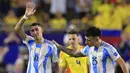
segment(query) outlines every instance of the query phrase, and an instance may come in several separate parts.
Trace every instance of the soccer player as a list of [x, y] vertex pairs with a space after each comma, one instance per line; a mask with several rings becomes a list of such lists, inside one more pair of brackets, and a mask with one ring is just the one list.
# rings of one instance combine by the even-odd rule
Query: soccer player
[[58, 61], [57, 53], [57, 49], [55, 45], [51, 42], [43, 38], [42, 33], [43, 35], [44, 30], [40, 24], [38, 23], [32, 23], [30, 26], [30, 32], [31, 36], [30, 36], [26, 34], [22, 31], [23, 28], [22, 27], [25, 21], [26, 20], [35, 13], [36, 9], [35, 11], [35, 6], [32, 2], [28, 2], [26, 6], [26, 10], [24, 15], [22, 19], [21, 17], [21, 19], [16, 25], [14, 29], [22, 39], [25, 44], [27, 45], [29, 52], [29, 60], [28, 64], [27, 73], [52, 73], [52, 66], [51, 64]]
[[[59, 70], [59, 73], [65, 73], [67, 70], [67, 73], [89, 73], [88, 70], [89, 70], [88, 57], [87, 56], [83, 57], [71, 57], [65, 53], [61, 51], [60, 54]], [[67, 33], [68, 35], [68, 40], [69, 44], [68, 49], [70, 49], [74, 52], [78, 51], [84, 48], [85, 47], [79, 44], [78, 32], [75, 30], [71, 30]]]
[[122, 69], [124, 73], [128, 73], [128, 70], [127, 69], [124, 61], [113, 46], [100, 39], [101, 33], [100, 29], [95, 27], [91, 27], [87, 30], [86, 31], [85, 36], [87, 45], [83, 50], [75, 52], [73, 52], [65, 47], [61, 45], [60, 46], [57, 42], [53, 41], [53, 43], [55, 43], [58, 48], [63, 51], [72, 56], [78, 56], [76, 57], [88, 55], [90, 64], [90, 73], [114, 73], [114, 64], [115, 62], [120, 65], [120, 66]]

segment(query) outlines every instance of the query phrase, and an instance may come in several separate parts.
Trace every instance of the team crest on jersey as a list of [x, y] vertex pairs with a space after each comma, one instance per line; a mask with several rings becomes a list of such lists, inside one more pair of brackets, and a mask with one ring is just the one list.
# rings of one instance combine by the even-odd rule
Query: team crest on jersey
[[39, 53], [40, 52], [40, 48], [36, 48], [36, 53]]
[[43, 56], [46, 52], [46, 50], [43, 50], [42, 53]]
[[99, 52], [98, 55], [98, 57], [102, 57], [103, 53], [101, 52]]
[[41, 54], [44, 55], [48, 52], [47, 51], [48, 44], [44, 44], [44, 46], [41, 51]]

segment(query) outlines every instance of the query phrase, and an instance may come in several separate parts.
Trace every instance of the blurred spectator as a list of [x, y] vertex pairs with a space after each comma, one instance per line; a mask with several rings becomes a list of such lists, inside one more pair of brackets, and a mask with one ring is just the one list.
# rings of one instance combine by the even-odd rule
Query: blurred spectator
[[129, 25], [130, 25], [130, 17], [129, 15], [126, 21], [126, 26]]
[[[130, 24], [129, 26], [126, 26], [126, 27], [122, 33], [121, 37], [121, 41], [119, 46], [119, 50], [118, 48], [120, 54], [126, 63], [127, 67], [129, 70], [130, 73], [130, 30], [129, 32], [130, 28]], [[122, 73], [124, 72], [120, 71], [121, 70], [119, 66], [117, 66], [117, 68], [116, 73]]]
[[19, 45], [18, 44], [20, 43], [20, 39], [16, 36], [14, 32], [11, 32], [13, 31], [9, 29], [8, 26], [3, 30], [5, 31], [0, 34], [1, 42], [0, 40], [0, 45], [6, 46], [10, 49], [9, 50], [5, 55], [3, 60], [6, 65], [6, 67], [7, 71], [12, 72], [13, 70], [13, 65], [17, 57], [18, 53], [18, 47]]
[[11, 6], [15, 13], [17, 17], [20, 17], [24, 14], [26, 3], [28, 0], [11, 0]]
[[4, 46], [6, 47], [0, 46], [0, 64], [3, 60], [4, 55], [8, 52], [8, 47]]
[[115, 4], [119, 2], [121, 0], [110, 0], [112, 4]]
[[8, 51], [8, 47], [4, 46], [6, 47], [2, 46], [0, 46], [0, 73], [7, 73], [6, 68], [6, 64], [4, 63], [4, 59], [3, 61], [5, 55]]
[[99, 13], [95, 18], [94, 21], [94, 25], [99, 28], [109, 30], [121, 30], [123, 26], [123, 23], [121, 18], [115, 13], [113, 12], [115, 11], [111, 11], [108, 15], [104, 16], [103, 13]]
[[28, 62], [28, 52], [27, 47], [21, 45], [19, 48], [19, 55], [15, 63], [14, 69], [14, 73], [26, 73], [27, 66]]
[[98, 14], [99, 15], [95, 16], [94, 21], [94, 25], [99, 28], [102, 29], [107, 28], [109, 28], [104, 26], [108, 25], [109, 21], [108, 22], [109, 18], [110, 17], [104, 17], [102, 13], [98, 13]]
[[52, 14], [56, 14], [57, 12], [57, 11], [61, 13], [61, 14], [65, 14], [66, 12], [66, 0], [52, 0], [51, 5], [50, 13]]
[[[9, 53], [8, 51], [9, 54], [15, 56], [13, 55], [17, 52], [18, 48], [18, 44], [20, 43], [20, 40], [14, 32], [9, 32], [7, 36], [6, 37], [3, 42], [4, 42], [5, 45], [8, 45], [9, 49]], [[13, 61], [11, 60], [10, 59], [6, 61], [10, 61], [11, 62], [12, 61], [13, 64]], [[15, 50], [14, 54], [13, 51], [14, 50]], [[16, 56], [17, 58], [17, 53]], [[16, 49], [14, 49], [14, 48], [15, 48]]]
[[51, 21], [51, 27], [54, 31], [57, 30], [65, 30], [67, 26], [67, 20], [63, 17], [62, 13], [58, 12], [55, 14], [55, 19], [54, 17]]
[[[0, 19], [0, 26], [1, 28], [3, 24], [4, 26], [4, 23], [2, 19]], [[0, 31], [1, 33], [1, 29]]]
[[120, 49], [119, 49], [121, 53], [121, 55], [126, 62], [128, 62], [130, 59], [130, 32], [129, 34], [130, 31], [128, 33], [128, 27], [130, 29], [130, 26], [129, 26], [125, 28], [122, 34], [121, 38]]
[[86, 13], [86, 14], [81, 20], [82, 23], [85, 24], [93, 25], [93, 15], [90, 13]]
[[97, 11], [103, 0], [93, 0], [92, 3], [92, 13], [95, 14], [97, 13]]
[[76, 0], [76, 3], [75, 10], [79, 18], [80, 17], [81, 18], [82, 17], [87, 13], [85, 12], [90, 12], [91, 10], [92, 4], [92, 0]]
[[103, 0], [102, 4], [98, 7], [98, 13], [100, 13], [105, 17], [109, 16], [112, 10], [113, 6], [114, 5], [110, 4], [110, 0]]
[[37, 10], [40, 11], [38, 10], [43, 11], [45, 12], [48, 13], [50, 12], [50, 8], [52, 0], [32, 0], [36, 5]]
[[[9, 50], [5, 56], [4, 60], [5, 59], [4, 61], [7, 65], [7, 71], [9, 72], [13, 72], [14, 68], [14, 65], [12, 64], [14, 64], [16, 59], [18, 55], [18, 44], [20, 43], [20, 39], [18, 38], [14, 32], [9, 32], [7, 36], [4, 40], [4, 44], [7, 45], [8, 45]], [[8, 57], [12, 56], [11, 57], [11, 58]]]
[[8, 0], [0, 0], [0, 18], [3, 18], [5, 15], [6, 17], [6, 15], [10, 9], [10, 2], [12, 1]]
[[76, 5], [76, 0], [66, 0], [66, 11], [67, 9], [66, 17], [68, 21], [69, 21], [76, 17], [75, 7]]
[[115, 11], [111, 11], [110, 16], [111, 19], [110, 20], [108, 25], [108, 29], [117, 30], [121, 30], [123, 26], [123, 23], [121, 18], [115, 13], [113, 12]]
[[7, 16], [4, 17], [4, 22], [10, 26], [13, 26], [17, 23], [18, 19], [15, 14], [13, 10], [12, 9], [8, 12]]
[[76, 19], [72, 19], [69, 24], [68, 28], [74, 26], [77, 30], [77, 27], [79, 31], [83, 30], [84, 26], [81, 22], [82, 21], [78, 18], [74, 18]]
[[[120, 18], [123, 23], [125, 23], [126, 19], [128, 14], [126, 13], [128, 13], [126, 7], [126, 3], [117, 3], [114, 8], [114, 10], [113, 8], [114, 12], [116, 15], [117, 16]], [[126, 0], [124, 0], [124, 1], [125, 1]], [[128, 8], [128, 10], [129, 10], [129, 9]]]
[[42, 12], [39, 19], [40, 24], [42, 25], [44, 30], [48, 32], [51, 31], [51, 27], [49, 14], [45, 12]]
[[92, 15], [91, 11], [90, 13], [86, 13], [86, 15], [81, 19], [81, 23], [82, 23], [84, 28], [83, 29], [85, 30], [91, 26], [94, 26], [94, 19], [93, 21], [94, 15]]

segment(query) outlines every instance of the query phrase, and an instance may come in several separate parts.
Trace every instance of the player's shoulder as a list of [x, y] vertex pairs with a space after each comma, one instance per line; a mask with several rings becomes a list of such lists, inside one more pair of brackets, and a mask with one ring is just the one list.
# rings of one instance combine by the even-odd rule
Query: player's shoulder
[[62, 57], [66, 58], [67, 57], [71, 57], [69, 55], [62, 51], [60, 51], [60, 57]]
[[26, 42], [30, 44], [35, 42], [34, 38], [32, 36], [28, 35], [26, 35], [26, 39], [22, 41]]
[[[64, 53], [66, 52], [60, 51], [60, 56], [67, 56], [69, 54]], [[69, 49], [71, 49], [71, 46], [65, 46]]]
[[106, 42], [102, 41], [101, 47], [102, 46], [107, 49], [113, 49], [114, 47], [110, 44]]
[[60, 57], [63, 57], [65, 53], [62, 51], [60, 51]]
[[26, 39], [30, 40], [34, 40], [35, 39], [31, 36], [26, 34]]
[[48, 44], [48, 46], [53, 46], [54, 44], [49, 40], [45, 39], [44, 43]]
[[85, 47], [86, 46], [80, 45], [80, 49], [84, 49]]
[[54, 44], [50, 41], [46, 39], [45, 38], [44, 44], [47, 44], [49, 48], [50, 47], [52, 50], [56, 50], [57, 48], [55, 44]]

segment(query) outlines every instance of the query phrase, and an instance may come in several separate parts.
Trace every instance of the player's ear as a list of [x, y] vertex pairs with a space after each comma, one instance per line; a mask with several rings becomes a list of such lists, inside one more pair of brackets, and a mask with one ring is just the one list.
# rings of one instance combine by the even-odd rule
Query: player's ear
[[41, 31], [44, 32], [43, 26], [42, 28], [41, 26]]
[[80, 39], [77, 35], [78, 39], [79, 42], [80, 40]]
[[44, 32], [44, 29], [42, 27], [42, 32]]

